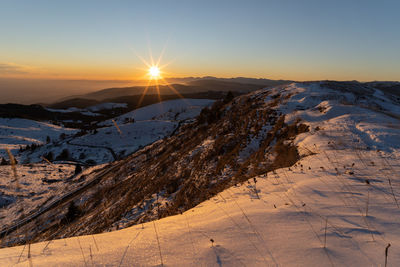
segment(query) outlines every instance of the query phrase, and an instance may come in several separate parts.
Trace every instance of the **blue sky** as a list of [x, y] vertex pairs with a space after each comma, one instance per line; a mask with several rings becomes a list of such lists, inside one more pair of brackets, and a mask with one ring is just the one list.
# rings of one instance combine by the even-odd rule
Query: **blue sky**
[[0, 76], [106, 79], [133, 79], [142, 75], [144, 66], [137, 55], [149, 60], [148, 49], [157, 58], [166, 46], [162, 63], [172, 62], [163, 70], [173, 76], [196, 76], [211, 75], [225, 77], [240, 76], [308, 80], [316, 79], [361, 80], [400, 80], [400, 26], [400, 1], [315, 1], [311, 0], [251, 1], [189, 1], [72, 1], [22, 1], [1, 0], [0, 5]]

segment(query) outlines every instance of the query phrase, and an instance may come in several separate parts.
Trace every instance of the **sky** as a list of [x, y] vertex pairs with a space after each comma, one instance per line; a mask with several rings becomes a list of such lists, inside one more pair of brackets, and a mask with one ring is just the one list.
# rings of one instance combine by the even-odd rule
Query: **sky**
[[205, 76], [230, 77], [239, 76], [276, 79], [307, 80], [329, 79], [370, 81], [375, 80], [400, 80], [400, 15], [400, 1], [340, 0], [333, 1], [315, 0], [284, 0], [244, 1], [228, 0], [198, 1], [190, 0], [174, 1], [170, 0], [134, 1], [71, 0], [67, 1], [51, 0], [0, 0], [0, 78], [47, 79], [132, 80], [142, 78], [148, 72], [141, 58], [150, 63], [150, 50], [155, 60], [163, 54], [160, 65], [165, 65], [162, 70], [165, 77]]

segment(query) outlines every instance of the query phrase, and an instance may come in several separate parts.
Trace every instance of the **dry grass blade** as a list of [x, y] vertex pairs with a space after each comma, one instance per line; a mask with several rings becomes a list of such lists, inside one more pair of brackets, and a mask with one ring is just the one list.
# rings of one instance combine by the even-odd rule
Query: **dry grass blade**
[[29, 266], [32, 267], [33, 265], [31, 254], [31, 244], [29, 241], [28, 246], [28, 256]]
[[393, 197], [397, 207], [400, 208], [400, 207], [399, 205], [396, 197], [392, 186], [391, 180], [392, 179], [388, 178], [389, 185], [391, 190], [391, 193]]
[[366, 208], [366, 212], [365, 217], [368, 217], [368, 210], [369, 204], [369, 200], [370, 192], [368, 187], [367, 195]]
[[112, 121], [117, 130], [122, 137], [123, 134], [121, 130], [117, 124], [115, 120], [112, 119]]
[[16, 162], [14, 157], [11, 152], [7, 147], [6, 149], [5, 149], [9, 157], [11, 166], [13, 172], [14, 180], [15, 178], [16, 189], [18, 190], [20, 189], [20, 185], [18, 179], [17, 171], [16, 166]]
[[99, 251], [99, 249], [95, 238], [93, 234], [92, 237], [92, 238], [96, 247], [97, 251]]
[[86, 261], [82, 246], [81, 245], [79, 238], [79, 237], [78, 235], [77, 239], [81, 252], [82, 256], [85, 266], [88, 266]]
[[23, 248], [20, 254], [18, 259], [17, 264], [20, 262], [21, 258], [26, 246], [26, 243], [23, 247]]
[[390, 243], [386, 246], [385, 251], [385, 265], [383, 266], [387, 267], [387, 260], [388, 254], [388, 250], [391, 245]]
[[324, 248], [326, 248], [326, 244], [327, 232], [328, 219], [326, 218], [325, 222], [325, 226], [324, 239]]
[[186, 221], [186, 225], [188, 229], [191, 242], [192, 246], [194, 259], [195, 259], [196, 253], [196, 252], [194, 244], [192, 232], [190, 226], [189, 221], [187, 217], [186, 213], [184, 214]]
[[161, 266], [164, 266], [163, 261], [161, 250], [159, 238], [155, 223], [153, 220], [153, 224], [156, 236], [158, 247], [160, 258]]
[[46, 158], [42, 156], [41, 158], [51, 166], [54, 168], [53, 163], [51, 162]]
[[133, 241], [136, 240], [136, 239], [139, 235], [141, 232], [140, 230], [133, 239], [132, 237], [132, 240], [130, 241], [125, 249], [125, 250], [121, 258], [120, 262], [118, 266], [119, 267], [121, 266], [126, 255], [128, 250], [130, 247]]

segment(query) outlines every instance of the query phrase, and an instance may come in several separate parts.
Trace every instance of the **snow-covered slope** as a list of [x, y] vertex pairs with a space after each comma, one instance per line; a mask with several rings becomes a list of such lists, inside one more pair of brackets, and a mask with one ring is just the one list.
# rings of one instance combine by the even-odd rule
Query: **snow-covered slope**
[[[151, 105], [132, 111], [101, 124], [110, 126], [98, 129], [98, 133], [94, 134], [88, 134], [73, 140], [69, 144], [77, 144], [95, 146], [102, 146], [111, 147], [118, 155], [126, 155], [131, 153], [142, 147], [171, 134], [178, 126], [180, 122], [197, 116], [203, 108], [212, 104], [215, 100], [201, 99], [177, 99], [163, 102]], [[101, 160], [99, 162], [105, 162]]]
[[[400, 147], [400, 133], [399, 129], [400, 109], [400, 101], [395, 102], [384, 95], [381, 91], [366, 87], [367, 88], [359, 87], [337, 88], [335, 84], [325, 83], [313, 83], [309, 84], [293, 84], [288, 86], [283, 89], [274, 89], [271, 95], [279, 94], [282, 98], [289, 98], [278, 107], [286, 114], [286, 121], [289, 122], [299, 118], [303, 120], [315, 130], [316, 126], [324, 130], [323, 133], [329, 134], [336, 131], [337, 138], [348, 138], [341, 142], [358, 140], [360, 146], [364, 146], [369, 149], [378, 149], [396, 153]], [[343, 131], [343, 135], [339, 134]]]
[[[177, 121], [192, 118], [198, 115], [203, 108], [212, 104], [216, 100], [202, 99], [176, 99], [146, 106], [142, 108], [129, 112], [114, 119], [114, 121], [120, 124], [124, 123], [128, 119], [132, 119], [132, 118], [136, 121], [161, 120], [170, 120]], [[102, 124], [107, 125], [111, 125], [114, 123], [110, 120]]]
[[[201, 99], [180, 99], [167, 101], [143, 107], [99, 124], [103, 127], [80, 136], [71, 136], [79, 130], [66, 129], [64, 130], [69, 136], [63, 140], [55, 140], [57, 141], [38, 148], [33, 151], [27, 151], [17, 156], [20, 161], [25, 163], [42, 161], [42, 156], [51, 152], [55, 158], [66, 148], [69, 152], [70, 157], [80, 162], [88, 162], [103, 163], [112, 161], [129, 154], [140, 148], [145, 146], [170, 134], [177, 128], [182, 121], [196, 117], [204, 107], [212, 104], [215, 100]], [[99, 109], [122, 107], [119, 103], [105, 103], [88, 108], [86, 112], [96, 111]], [[46, 136], [52, 133], [42, 132], [37, 136], [46, 139]], [[9, 127], [6, 120], [3, 127]], [[29, 135], [29, 128], [24, 132]], [[64, 129], [58, 127], [60, 131]], [[23, 126], [19, 126], [23, 130]]]
[[0, 156], [6, 156], [5, 147], [13, 151], [13, 153], [20, 148], [20, 146], [24, 147], [29, 144], [35, 143], [36, 144], [42, 144], [46, 143], [47, 135], [51, 140], [58, 139], [62, 133], [69, 134], [73, 134], [78, 131], [75, 129], [64, 128], [59, 126], [48, 123], [43, 122], [39, 122], [31, 120], [14, 118], [0, 118]]
[[[87, 177], [81, 177], [82, 174], [74, 175], [75, 166], [64, 164], [31, 164], [27, 165], [17, 165], [17, 177], [15, 178], [11, 166], [0, 166], [0, 219], [3, 226], [11, 225], [20, 219], [24, 215], [29, 214], [61, 196], [66, 192], [79, 186], [85, 181]], [[84, 174], [92, 172], [101, 166], [99, 166], [84, 170]]]
[[[398, 266], [400, 262], [400, 156], [400, 129], [399, 125], [400, 105], [376, 89], [351, 84], [322, 83], [293, 84], [268, 91], [258, 91], [249, 96], [254, 99], [265, 98], [265, 103], [284, 114], [287, 123], [299, 120], [309, 126], [310, 131], [298, 134], [292, 141], [297, 147], [302, 158], [293, 166], [254, 176], [246, 182], [229, 188], [182, 214], [108, 233], [76, 237], [40, 243], [24, 246], [0, 249], [0, 265], [81, 266], [93, 265], [106, 266], [319, 266], [385, 266], [385, 248], [387, 248], [387, 266]], [[268, 128], [248, 138], [248, 146], [242, 148], [242, 158], [260, 146], [261, 136]], [[207, 140], [202, 146], [213, 146], [213, 140]], [[237, 103], [246, 98], [238, 98]]]
[[[397, 266], [400, 262], [400, 229], [399, 224], [400, 212], [393, 197], [387, 179], [400, 171], [399, 159], [382, 155], [374, 151], [366, 151], [360, 148], [358, 143], [349, 144], [346, 149], [333, 143], [330, 136], [316, 136], [304, 139], [298, 144], [318, 154], [304, 158], [295, 167], [283, 169], [257, 177], [256, 187], [253, 180], [241, 186], [230, 188], [183, 214], [109, 233], [71, 238], [33, 244], [30, 249], [31, 259], [27, 257], [28, 246], [8, 248], [0, 250], [0, 262], [4, 265], [26, 266], [30, 260], [34, 266], [84, 266], [88, 265], [103, 266], [161, 266], [161, 257], [165, 266], [356, 266], [383, 266], [385, 258], [385, 247], [390, 243], [388, 260], [389, 266]], [[392, 185], [396, 193], [399, 192], [399, 180], [392, 177]], [[368, 198], [369, 193], [368, 216], [365, 216]], [[370, 184], [364, 183], [367, 178]]]

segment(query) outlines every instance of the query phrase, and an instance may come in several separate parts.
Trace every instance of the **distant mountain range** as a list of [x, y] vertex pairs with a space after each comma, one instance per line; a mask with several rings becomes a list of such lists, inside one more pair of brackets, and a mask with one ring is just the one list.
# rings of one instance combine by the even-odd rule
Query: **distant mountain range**
[[[113, 98], [130, 95], [139, 95], [144, 91], [145, 85], [149, 82], [146, 80], [63, 80], [55, 79], [51, 80], [47, 79], [12, 79], [0, 78], [0, 103], [4, 103], [31, 104], [38, 103], [44, 106], [76, 98], [90, 99], [102, 102], [107, 98]], [[248, 92], [258, 88], [275, 86], [292, 82], [287, 80], [275, 80], [259, 78], [248, 78], [244, 77], [228, 78], [219, 78], [210, 76], [201, 77], [168, 78], [165, 80], [182, 94], [209, 91], [225, 91]], [[387, 90], [391, 90], [395, 93], [399, 91], [400, 86], [400, 82], [375, 81], [366, 83]], [[160, 94], [165, 95], [176, 94], [166, 85], [160, 87]], [[158, 90], [152, 85], [146, 94], [156, 94]]]
[[104, 89], [80, 95], [76, 95], [65, 97], [54, 103], [42, 105], [52, 108], [63, 109], [72, 107], [81, 108], [85, 108], [100, 103], [106, 103], [110, 102], [119, 103], [126, 103], [133, 108], [138, 106], [141, 95], [144, 95], [142, 106], [148, 104], [159, 102], [158, 94], [162, 100], [174, 99], [179, 97], [192, 98], [197, 98], [218, 99], [230, 91], [237, 95], [246, 93], [263, 88], [290, 83], [292, 81], [260, 79], [244, 78], [223, 78], [207, 77], [199, 78], [190, 77], [186, 78], [177, 78], [167, 79], [172, 84], [164, 84], [157, 86], [153, 84], [147, 87], [145, 86], [117, 87]]
[[211, 91], [233, 92], [246, 93], [266, 87], [289, 83], [292, 81], [280, 80], [257, 79], [247, 78], [219, 78], [211, 77], [197, 78], [189, 77], [187, 78], [174, 78], [168, 79], [169, 84], [162, 84], [157, 87], [154, 83], [146, 89], [145, 85], [126, 87], [117, 87], [104, 89], [81, 95], [76, 95], [64, 98], [57, 102], [59, 102], [67, 100], [80, 98], [85, 99], [90, 99], [100, 101], [111, 98], [114, 98], [123, 96], [140, 95], [144, 93], [151, 95], [151, 94], [170, 95], [178, 93], [183, 94], [188, 94]]

